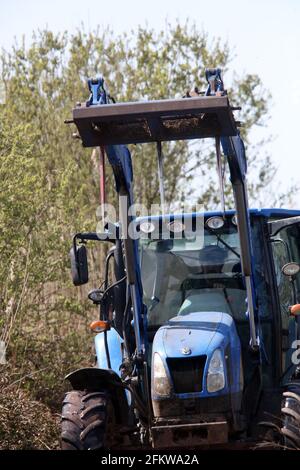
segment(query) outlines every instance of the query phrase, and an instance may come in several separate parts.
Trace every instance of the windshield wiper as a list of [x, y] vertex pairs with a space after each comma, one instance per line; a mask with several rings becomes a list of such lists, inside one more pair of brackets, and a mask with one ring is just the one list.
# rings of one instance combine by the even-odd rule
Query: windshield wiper
[[215, 232], [209, 227], [207, 225], [206, 229], [217, 238], [217, 240], [221, 243], [226, 247], [239, 258], [240, 258], [240, 254], [226, 242], [222, 239], [220, 235]]
[[[237, 257], [240, 259], [240, 254], [226, 242], [216, 233], [211, 229], [207, 225], [206, 229], [217, 238], [217, 240], [221, 243]], [[165, 253], [169, 253], [179, 258], [182, 258], [179, 256], [171, 250], [170, 250], [163, 252]], [[162, 240], [148, 240], [148, 243], [147, 245], [148, 247], [151, 243], [160, 241]]]

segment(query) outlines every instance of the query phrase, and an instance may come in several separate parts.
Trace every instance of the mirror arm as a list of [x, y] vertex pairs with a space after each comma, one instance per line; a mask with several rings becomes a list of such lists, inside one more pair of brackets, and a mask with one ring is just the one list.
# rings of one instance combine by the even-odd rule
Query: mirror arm
[[117, 232], [115, 237], [112, 232], [87, 232], [79, 233], [81, 232], [74, 234], [74, 238], [82, 241], [83, 242], [88, 240], [95, 241], [108, 241], [114, 243], [118, 237], [118, 233]]
[[108, 281], [109, 263], [111, 258], [114, 257], [115, 247], [112, 247], [109, 251], [106, 257], [105, 266], [105, 274], [104, 289], [106, 290], [108, 287]]

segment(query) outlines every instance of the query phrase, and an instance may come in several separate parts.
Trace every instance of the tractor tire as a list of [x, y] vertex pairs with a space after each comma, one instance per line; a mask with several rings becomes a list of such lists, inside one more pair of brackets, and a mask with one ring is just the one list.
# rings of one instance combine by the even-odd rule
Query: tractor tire
[[109, 447], [110, 436], [112, 430], [110, 425], [114, 423], [114, 411], [109, 397], [105, 392], [95, 391], [69, 391], [65, 396], [63, 403], [61, 422], [61, 450], [88, 450], [99, 449]]
[[300, 383], [296, 382], [296, 381], [288, 385], [287, 390], [283, 393], [282, 410], [281, 408], [283, 425], [281, 429], [281, 433], [283, 437], [284, 443], [284, 447], [287, 449], [296, 449], [300, 450]]

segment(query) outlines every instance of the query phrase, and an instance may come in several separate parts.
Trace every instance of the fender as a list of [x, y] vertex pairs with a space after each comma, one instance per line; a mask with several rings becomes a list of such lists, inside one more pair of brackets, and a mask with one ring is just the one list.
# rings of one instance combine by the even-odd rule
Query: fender
[[87, 389], [96, 391], [101, 390], [107, 390], [111, 396], [115, 411], [116, 411], [116, 418], [119, 423], [124, 424], [128, 424], [128, 420], [129, 408], [124, 387], [120, 378], [112, 369], [101, 369], [92, 367], [90, 368], [86, 368], [78, 369], [70, 373], [64, 378], [71, 383], [74, 390], [83, 390]]

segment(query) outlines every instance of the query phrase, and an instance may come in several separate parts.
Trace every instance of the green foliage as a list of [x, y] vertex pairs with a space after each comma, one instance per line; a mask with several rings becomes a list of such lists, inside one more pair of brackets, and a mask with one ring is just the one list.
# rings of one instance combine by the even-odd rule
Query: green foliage
[[[108, 88], [117, 101], [169, 98], [182, 95], [195, 84], [201, 89], [206, 89], [203, 71], [208, 66], [220, 66], [224, 70], [226, 83], [232, 102], [242, 106], [240, 117], [244, 124], [242, 133], [247, 144], [249, 132], [254, 126], [261, 126], [266, 120], [268, 112], [269, 93], [264, 89], [260, 80], [256, 75], [247, 75], [241, 78], [235, 77], [230, 84], [226, 75], [231, 58], [230, 46], [217, 39], [209, 39], [206, 33], [187, 23], [182, 25], [168, 26], [165, 31], [158, 33], [150, 29], [140, 28], [129, 37], [125, 34], [116, 37], [110, 30], [87, 33], [80, 31], [70, 37], [65, 33], [57, 36], [46, 30], [35, 36], [29, 50], [23, 45], [2, 57], [2, 78], [6, 94], [6, 103], [19, 119], [33, 122], [41, 132], [40, 146], [47, 156], [43, 161], [45, 171], [58, 172], [63, 168], [71, 168], [65, 187], [65, 199], [69, 201], [67, 210], [71, 216], [79, 204], [86, 223], [94, 222], [95, 209], [98, 199], [97, 167], [90, 157], [90, 152], [82, 149], [71, 137], [71, 131], [62, 125], [63, 119], [69, 116], [74, 103], [87, 97], [86, 78], [101, 73], [105, 78]], [[212, 149], [199, 144], [196, 149], [185, 142], [164, 143], [166, 187], [167, 201], [179, 201], [185, 196], [192, 196], [211, 205], [217, 204], [211, 189], [215, 180], [215, 157]], [[147, 205], [158, 202], [158, 186], [154, 145], [132, 146], [137, 200]], [[268, 173], [259, 170], [266, 167], [265, 162], [255, 155], [262, 186], [268, 179]], [[192, 183], [196, 175], [206, 174], [197, 183], [197, 191]], [[48, 176], [52, 185], [56, 183], [55, 173]], [[110, 190], [110, 200], [114, 197]], [[250, 152], [250, 165], [253, 157]]]

